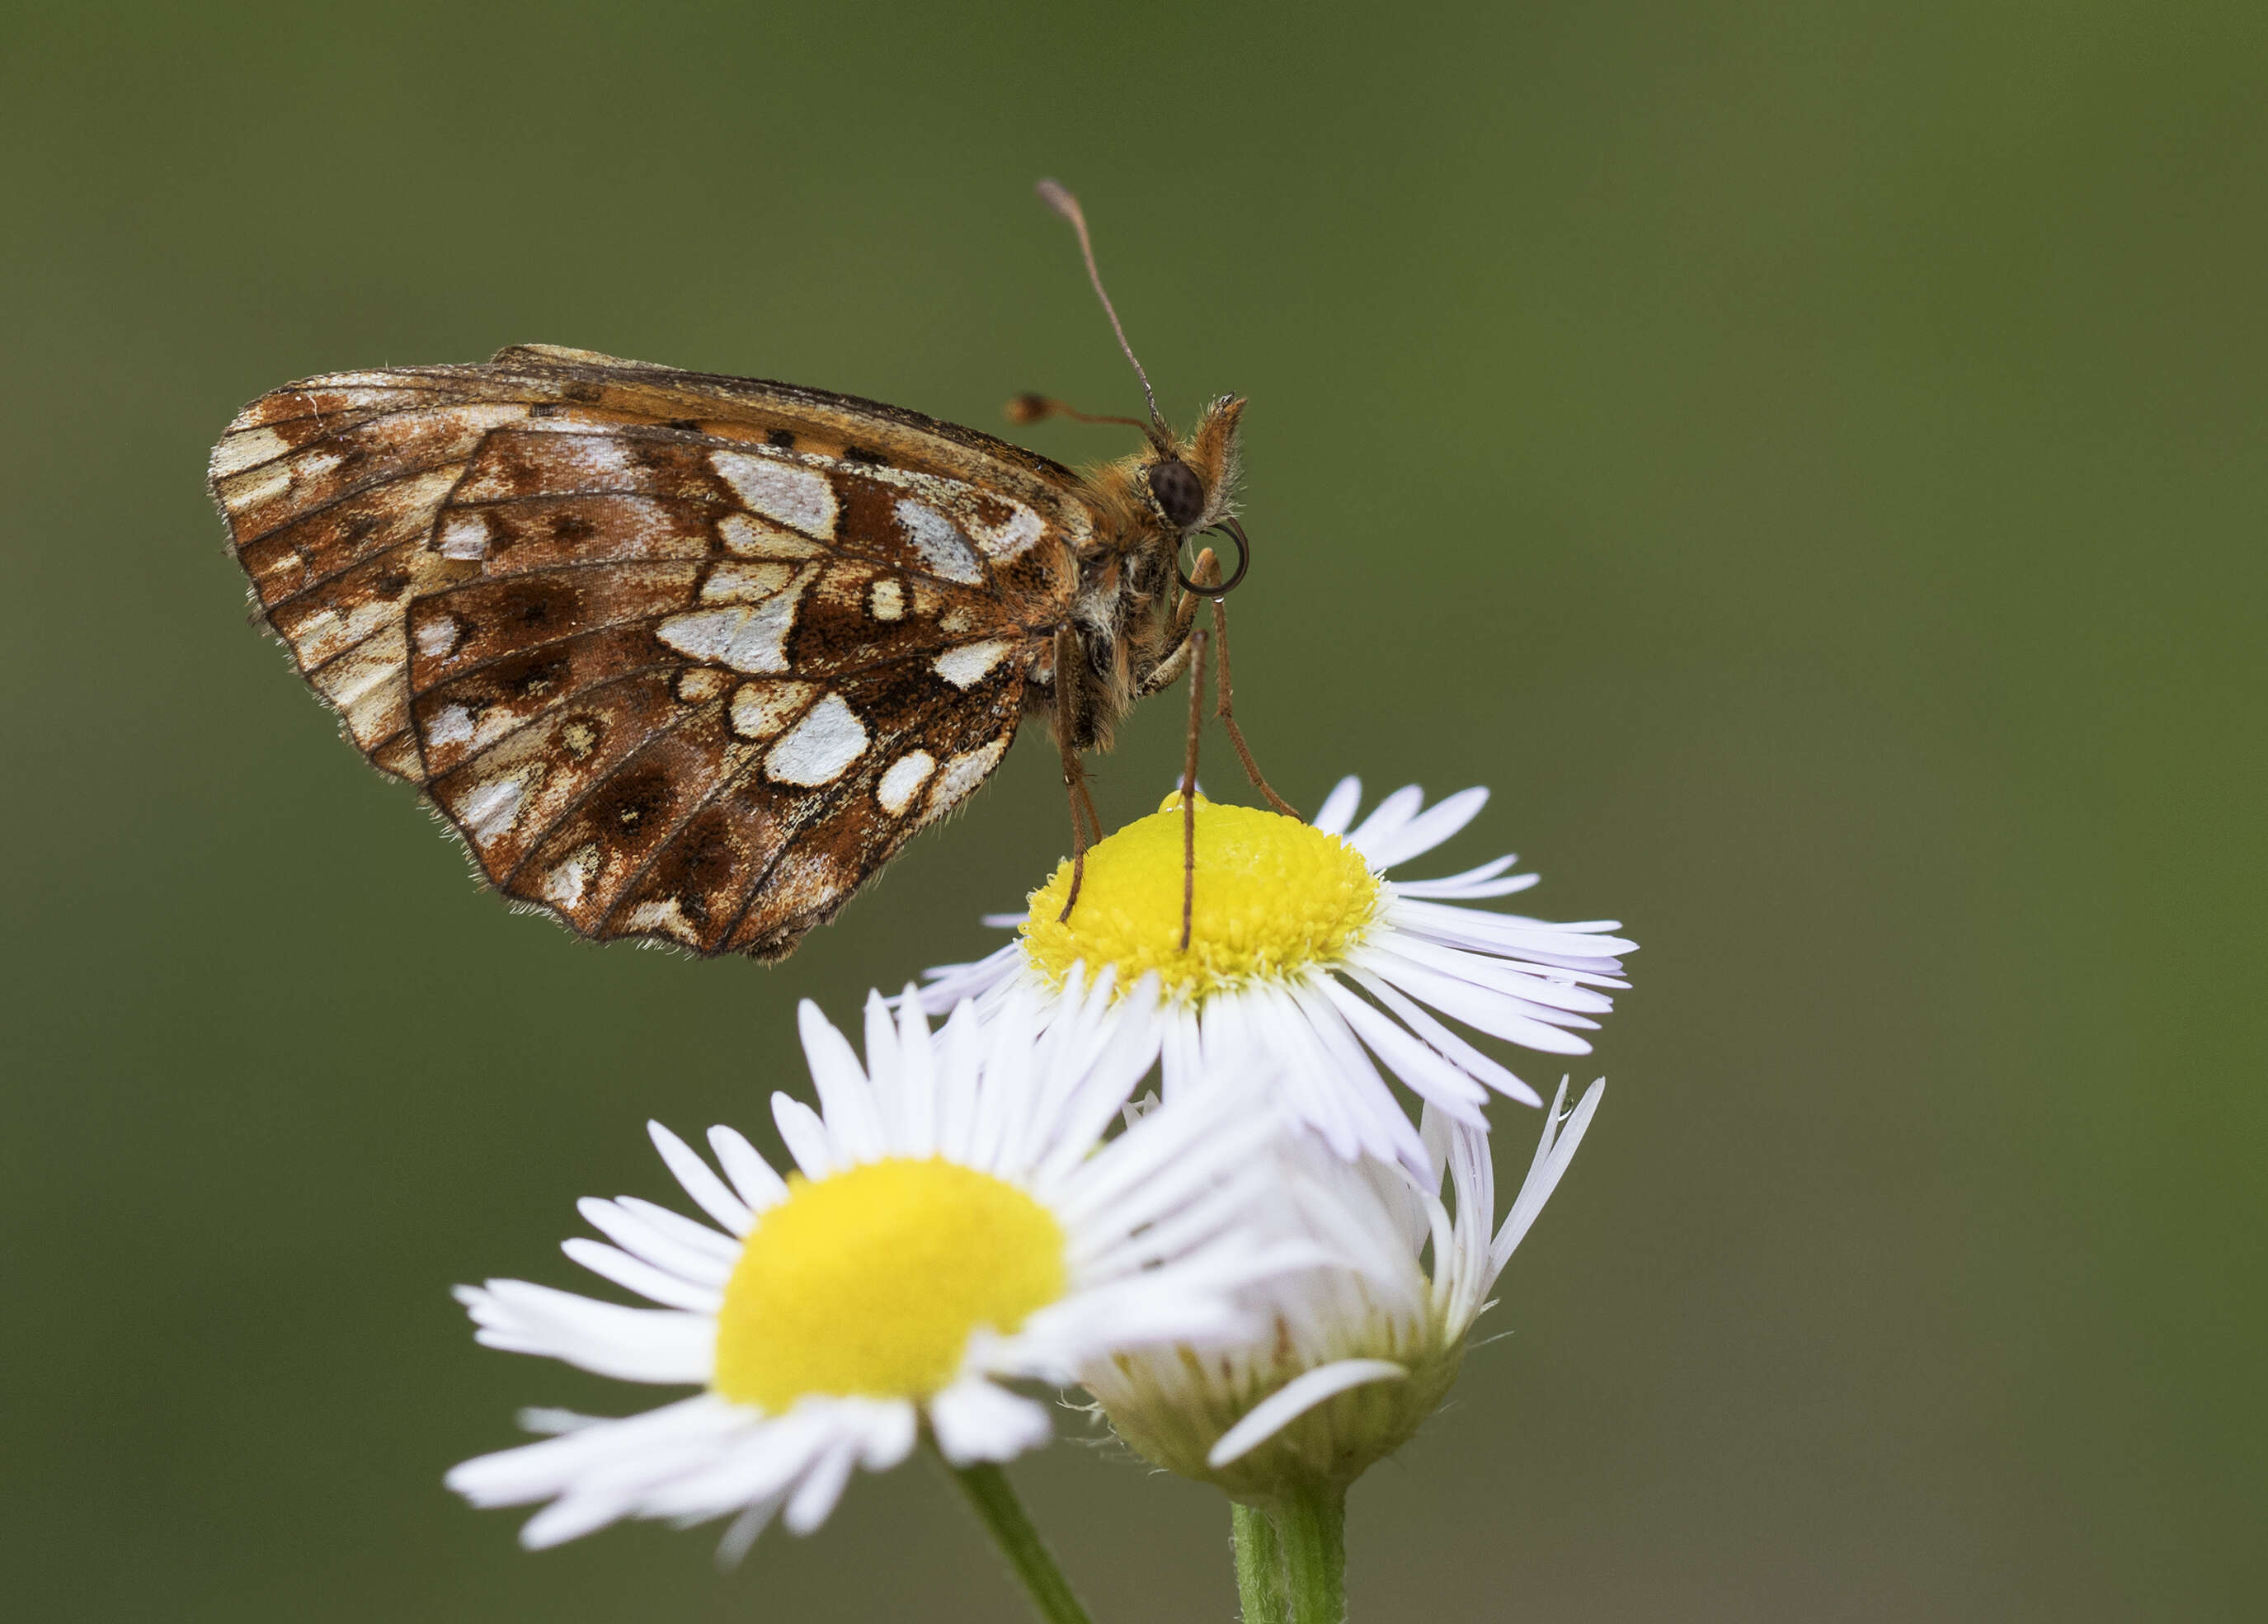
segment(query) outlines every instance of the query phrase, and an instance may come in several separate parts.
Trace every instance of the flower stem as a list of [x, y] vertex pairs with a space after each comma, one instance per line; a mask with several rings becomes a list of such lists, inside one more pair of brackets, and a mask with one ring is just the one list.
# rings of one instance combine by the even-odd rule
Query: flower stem
[[1283, 1555], [1274, 1528], [1264, 1511], [1232, 1502], [1233, 1540], [1242, 1624], [1292, 1624], [1285, 1586]]
[[1274, 1525], [1282, 1551], [1293, 1621], [1297, 1624], [1344, 1624], [1346, 1617], [1344, 1532], [1344, 1489], [1336, 1486], [1319, 1486], [1287, 1493], [1278, 1503]]
[[1091, 1620], [999, 1467], [985, 1462], [959, 1468], [947, 1464], [947, 1470], [1024, 1587], [1040, 1617], [1049, 1624], [1091, 1624]]

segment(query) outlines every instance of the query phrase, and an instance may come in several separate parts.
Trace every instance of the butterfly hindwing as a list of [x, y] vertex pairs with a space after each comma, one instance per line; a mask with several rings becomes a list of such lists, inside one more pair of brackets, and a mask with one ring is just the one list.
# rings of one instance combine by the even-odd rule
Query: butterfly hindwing
[[990, 438], [846, 397], [535, 349], [505, 351], [491, 365], [339, 374], [279, 390], [247, 409], [214, 454], [214, 489], [269, 621], [374, 764], [423, 785], [495, 884], [593, 937], [640, 936], [774, 957], [835, 910], [918, 828], [964, 797], [998, 763], [1022, 712], [1024, 684], [1069, 602], [1072, 553], [1092, 533], [1074, 475]]

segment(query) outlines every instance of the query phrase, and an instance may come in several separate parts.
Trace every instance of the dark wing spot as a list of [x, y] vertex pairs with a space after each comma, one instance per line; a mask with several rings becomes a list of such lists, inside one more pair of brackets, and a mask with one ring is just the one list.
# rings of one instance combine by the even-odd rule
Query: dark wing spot
[[668, 804], [670, 786], [666, 769], [659, 766], [620, 774], [608, 780], [593, 809], [596, 822], [601, 826], [612, 826], [632, 834]]
[[784, 429], [776, 429], [769, 432], [766, 437], [767, 443], [776, 447], [784, 449], [792, 448], [796, 443], [798, 437], [794, 432]]
[[661, 426], [669, 429], [687, 432], [699, 432], [701, 425], [698, 420], [688, 418], [679, 418], [666, 421]]
[[844, 461], [876, 466], [887, 466], [887, 459], [880, 452], [868, 447], [853, 444], [846, 447], [843, 454]]
[[571, 660], [566, 653], [554, 653], [524, 657], [512, 667], [503, 668], [497, 674], [497, 685], [504, 691], [519, 699], [540, 698], [555, 688], [571, 672]]
[[555, 539], [573, 542], [583, 541], [596, 534], [598, 527], [591, 519], [580, 513], [564, 512], [553, 514], [549, 522], [550, 533]]

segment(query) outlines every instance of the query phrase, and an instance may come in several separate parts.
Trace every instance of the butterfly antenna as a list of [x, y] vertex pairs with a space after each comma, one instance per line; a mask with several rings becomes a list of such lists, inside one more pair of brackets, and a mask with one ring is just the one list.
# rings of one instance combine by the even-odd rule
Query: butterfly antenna
[[1087, 225], [1077, 197], [1054, 179], [1042, 179], [1035, 187], [1040, 200], [1071, 224], [1077, 235], [1092, 284], [1104, 308], [1122, 349], [1140, 380], [1152, 425], [1160, 435], [1167, 432], [1147, 374], [1133, 351], [1100, 275]]

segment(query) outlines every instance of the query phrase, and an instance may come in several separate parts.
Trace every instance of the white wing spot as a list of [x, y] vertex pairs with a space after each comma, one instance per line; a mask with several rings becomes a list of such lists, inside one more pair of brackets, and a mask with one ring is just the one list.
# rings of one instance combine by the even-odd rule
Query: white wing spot
[[224, 478], [287, 453], [291, 447], [284, 437], [271, 428], [260, 428], [231, 434], [216, 447], [210, 465], [210, 476], [215, 479]]
[[433, 720], [426, 732], [427, 742], [438, 746], [449, 746], [469, 742], [475, 734], [474, 723], [469, 711], [461, 705], [451, 705], [444, 707]]
[[418, 625], [415, 636], [419, 652], [427, 658], [438, 660], [446, 657], [456, 646], [461, 635], [461, 627], [454, 616], [441, 613]]
[[746, 452], [720, 450], [710, 454], [712, 465], [749, 510], [816, 538], [832, 538], [836, 518], [836, 501], [832, 487], [823, 475], [782, 460]]
[[674, 691], [681, 703], [699, 704], [711, 700], [723, 691], [730, 680], [725, 672], [707, 666], [686, 669], [677, 676]]
[[764, 773], [775, 781], [801, 786], [818, 786], [832, 782], [865, 751], [870, 739], [864, 724], [840, 697], [830, 693], [816, 703], [796, 727], [771, 748], [764, 761]]
[[794, 565], [779, 562], [747, 563], [727, 562], [715, 566], [700, 591], [703, 602], [756, 602], [772, 595], [794, 579]]
[[578, 849], [547, 873], [542, 891], [546, 899], [563, 908], [571, 909], [578, 904], [600, 866], [600, 856], [595, 846], [586, 845]]
[[969, 518], [968, 528], [983, 551], [996, 560], [1009, 561], [1029, 549], [1044, 533], [1044, 525], [1037, 514], [1028, 508], [1011, 501], [1012, 515], [1007, 520], [994, 525], [976, 515]]
[[789, 668], [784, 647], [794, 626], [799, 598], [810, 578], [808, 572], [755, 607], [731, 607], [681, 613], [663, 619], [656, 629], [659, 639], [673, 649], [701, 662], [724, 665], [749, 675], [777, 674]]
[[737, 556], [755, 558], [797, 560], [825, 556], [828, 550], [817, 543], [740, 512], [725, 515], [717, 521], [719, 536], [727, 550]]
[[925, 750], [916, 749], [895, 761], [882, 777], [876, 792], [879, 802], [892, 817], [902, 816], [936, 769], [936, 759]]
[[472, 513], [460, 513], [452, 516], [443, 527], [437, 548], [442, 556], [458, 560], [478, 560], [485, 556], [490, 539], [490, 528], [485, 515]]
[[905, 595], [902, 585], [894, 579], [877, 579], [872, 586], [870, 596], [870, 613], [876, 621], [894, 622], [902, 618], [905, 610]]
[[655, 901], [642, 902], [629, 911], [625, 920], [631, 932], [659, 932], [690, 944], [698, 945], [701, 934], [683, 912], [677, 897], [672, 897]]
[[733, 730], [744, 737], [758, 740], [769, 739], [778, 734], [807, 705], [818, 685], [796, 681], [768, 681], [742, 684], [734, 693], [731, 705], [731, 720]]
[[908, 498], [895, 503], [895, 515], [917, 551], [934, 573], [946, 579], [969, 584], [982, 584], [986, 579], [978, 557], [958, 527], [935, 509]]
[[278, 466], [247, 473], [228, 483], [223, 492], [224, 502], [232, 513], [260, 504], [289, 490], [293, 476], [288, 465]]
[[852, 880], [828, 852], [819, 851], [801, 853], [791, 853], [784, 859], [766, 887], [764, 895], [769, 912], [792, 916], [821, 907], [840, 893]]
[[517, 776], [489, 781], [475, 788], [459, 803], [458, 815], [474, 840], [483, 845], [490, 844], [510, 830], [527, 787], [523, 779]]
[[401, 643], [393, 639], [373, 639], [358, 646], [356, 652], [323, 668], [313, 678], [317, 689], [336, 707], [345, 712], [383, 684], [400, 679], [406, 653]]
[[939, 654], [932, 663], [936, 673], [955, 687], [966, 691], [984, 677], [1007, 653], [1011, 646], [1005, 639], [993, 639], [950, 648]]
[[924, 821], [940, 816], [974, 791], [994, 769], [1006, 749], [1008, 741], [1003, 738], [974, 751], [953, 757], [945, 764], [930, 792], [924, 815]]

